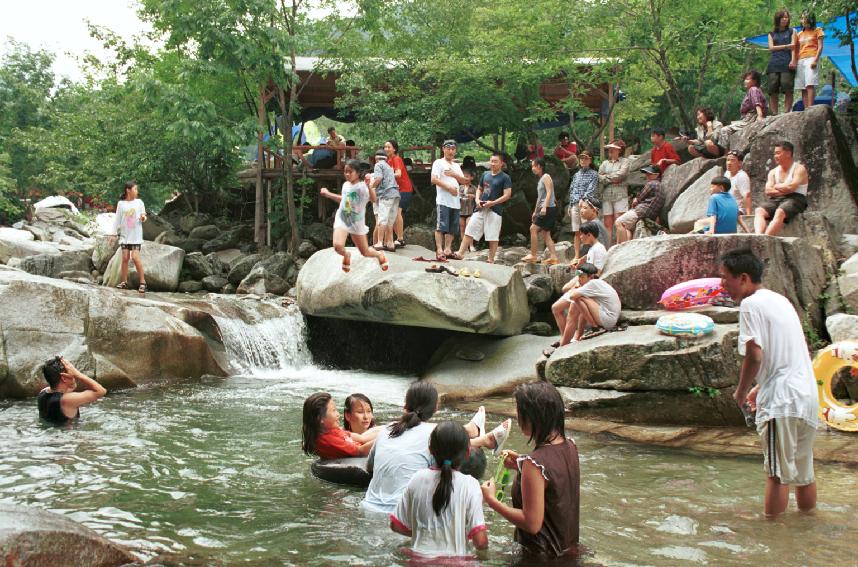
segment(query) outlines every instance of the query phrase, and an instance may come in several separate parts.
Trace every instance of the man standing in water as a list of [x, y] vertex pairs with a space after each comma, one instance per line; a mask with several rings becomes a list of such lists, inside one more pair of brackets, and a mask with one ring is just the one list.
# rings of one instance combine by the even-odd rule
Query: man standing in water
[[[43, 365], [43, 375], [49, 386], [38, 394], [37, 403], [40, 418], [55, 424], [63, 424], [79, 416], [79, 408], [100, 399], [107, 393], [106, 389], [97, 382], [82, 373], [63, 357], [57, 356]], [[79, 381], [86, 390], [82, 392], [75, 392]]]
[[[772, 518], [785, 511], [789, 500], [789, 485], [794, 484], [798, 509], [805, 512], [815, 509], [817, 495], [813, 466], [813, 445], [816, 434], [818, 403], [817, 387], [800, 320], [792, 304], [783, 296], [762, 287], [763, 262], [748, 249], [730, 251], [721, 258], [720, 270], [722, 285], [740, 306], [738, 350], [744, 357], [741, 367], [739, 383], [734, 394], [735, 401], [748, 411], [756, 411], [756, 426], [762, 442], [767, 481], [765, 490], [764, 509], [767, 518]], [[750, 388], [756, 378], [757, 385]]]

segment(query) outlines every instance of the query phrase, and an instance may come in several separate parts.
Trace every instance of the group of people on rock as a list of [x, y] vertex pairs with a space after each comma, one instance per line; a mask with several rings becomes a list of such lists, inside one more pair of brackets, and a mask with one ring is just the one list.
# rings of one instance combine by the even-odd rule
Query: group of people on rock
[[[336, 405], [328, 392], [309, 395], [303, 406], [303, 450], [322, 459], [367, 456], [367, 469], [372, 475], [362, 506], [368, 511], [386, 514], [391, 530], [411, 538], [411, 550], [423, 557], [461, 557], [470, 555], [469, 540], [477, 551], [488, 548], [488, 536], [483, 509], [484, 503], [515, 526], [515, 537], [526, 553], [549, 558], [576, 553], [579, 533], [580, 474], [576, 444], [565, 436], [563, 400], [555, 387], [545, 382], [521, 385], [514, 391], [518, 425], [535, 449], [526, 455], [501, 450], [510, 432], [511, 420], [507, 419], [490, 432], [485, 434], [485, 411], [482, 406], [465, 426], [453, 421], [431, 422], [438, 407], [438, 393], [432, 384], [417, 381], [407, 389], [402, 416], [392, 423], [376, 426], [371, 400], [359, 393], [346, 398], [342, 427]], [[518, 473], [511, 488], [511, 505], [505, 503], [493, 479], [480, 484], [484, 470], [470, 470], [475, 452], [488, 448], [503, 461], [503, 466]]]

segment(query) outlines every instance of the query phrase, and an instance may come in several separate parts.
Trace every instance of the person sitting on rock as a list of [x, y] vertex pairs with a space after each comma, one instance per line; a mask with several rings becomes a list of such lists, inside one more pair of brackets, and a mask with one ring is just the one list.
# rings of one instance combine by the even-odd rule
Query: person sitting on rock
[[577, 145], [574, 141], [570, 141], [570, 135], [566, 132], [561, 132], [558, 137], [558, 144], [554, 150], [554, 155], [569, 169], [573, 169], [578, 165]]
[[710, 187], [711, 196], [709, 202], [706, 217], [697, 221], [695, 225], [695, 232], [714, 234], [728, 234], [736, 232], [739, 213], [738, 206], [735, 200], [730, 194], [730, 180], [722, 176], [712, 179]]
[[[599, 239], [600, 233], [600, 229], [596, 221], [590, 221], [585, 223], [581, 227], [581, 238], [582, 242], [586, 248], [585, 254], [580, 257], [573, 260], [570, 265], [576, 267], [583, 263], [590, 263], [596, 266], [600, 274], [607, 260], [608, 253], [607, 249]], [[563, 292], [568, 290], [564, 287]]]
[[743, 82], [747, 92], [740, 106], [741, 120], [731, 122], [731, 124], [722, 127], [718, 136], [718, 144], [724, 148], [730, 148], [730, 135], [741, 130], [753, 123], [764, 119], [768, 111], [766, 98], [760, 87], [761, 74], [757, 71], [748, 71], [743, 74]]
[[645, 219], [656, 219], [660, 213], [665, 201], [661, 186], [659, 169], [653, 165], [647, 165], [640, 170], [646, 174], [647, 181], [640, 193], [632, 202], [632, 208], [617, 219], [617, 245], [633, 238], [636, 226], [639, 221]]
[[[106, 389], [97, 382], [77, 370], [71, 363], [61, 356], [57, 356], [43, 364], [42, 373], [49, 386], [38, 393], [37, 404], [40, 418], [54, 424], [61, 425], [79, 417], [79, 407], [98, 401], [107, 393]], [[77, 392], [78, 382], [84, 387], [85, 391]]]
[[662, 174], [672, 165], [681, 164], [681, 158], [671, 144], [665, 140], [665, 130], [662, 128], [654, 128], [651, 132], [651, 141], [653, 145], [651, 152], [651, 164], [659, 168]]
[[[552, 347], [542, 353], [549, 357], [555, 348], [597, 335], [616, 326], [621, 310], [621, 303], [618, 295], [612, 286], [599, 278], [596, 266], [589, 263], [584, 263], [577, 267], [576, 276], [579, 286], [569, 290], [551, 307], [561, 334], [561, 339], [550, 346]], [[568, 304], [568, 316], [564, 315], [564, 310], [555, 308], [562, 300]], [[585, 335], [585, 331], [588, 326], [592, 329]]]
[[693, 140], [686, 136], [682, 136], [682, 139], [687, 142], [689, 153], [695, 157], [703, 157], [709, 159], [714, 159], [719, 157], [724, 154], [724, 149], [717, 144], [718, 134], [723, 125], [722, 123], [716, 120], [714, 112], [710, 108], [701, 107], [696, 110], [696, 117], [697, 123], [696, 132], [696, 136]]
[[748, 215], [753, 214], [750, 179], [746, 172], [742, 169], [744, 155], [740, 152], [736, 150], [727, 151], [726, 162], [726, 169], [723, 176], [731, 181], [731, 194], [737, 203], [740, 215]]
[[786, 140], [777, 144], [774, 149], [774, 160], [777, 166], [769, 172], [765, 188], [766, 201], [756, 209], [754, 222], [756, 234], [778, 235], [785, 225], [807, 208], [808, 172], [804, 165], [794, 161], [794, 145]]
[[[596, 196], [591, 198], [582, 200], [579, 205], [580, 214], [583, 223], [592, 223], [596, 225], [599, 231], [598, 240], [607, 249], [610, 244], [610, 238], [608, 229], [602, 221], [598, 218], [601, 211], [602, 203]], [[582, 244], [580, 251], [581, 256], [586, 256], [590, 247], [586, 244]]]

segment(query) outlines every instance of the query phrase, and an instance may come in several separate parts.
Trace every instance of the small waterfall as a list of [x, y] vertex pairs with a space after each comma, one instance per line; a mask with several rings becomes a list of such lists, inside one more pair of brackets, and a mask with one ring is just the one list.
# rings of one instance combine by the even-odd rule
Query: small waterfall
[[295, 305], [285, 308], [272, 303], [236, 300], [228, 302], [219, 302], [219, 307], [222, 314], [214, 316], [222, 333], [223, 341], [231, 362], [238, 371], [249, 372], [296, 369], [310, 365], [312, 361], [306, 342], [306, 329], [303, 315]]

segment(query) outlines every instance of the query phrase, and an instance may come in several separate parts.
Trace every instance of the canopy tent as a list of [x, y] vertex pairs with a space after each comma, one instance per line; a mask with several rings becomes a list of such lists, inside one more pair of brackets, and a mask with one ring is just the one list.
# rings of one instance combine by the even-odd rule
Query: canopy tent
[[[822, 25], [825, 35], [822, 56], [827, 57], [840, 73], [852, 87], [858, 87], [858, 77], [853, 73], [851, 61], [852, 61], [849, 45], [841, 45], [841, 41], [834, 35], [846, 33], [846, 16], [844, 15]], [[768, 48], [768, 33], [761, 35], [744, 39], [749, 43]], [[858, 44], [858, 34], [853, 24], [852, 41]], [[849, 14], [850, 22], [855, 22], [858, 14], [854, 12]], [[797, 32], [801, 28], [795, 28]]]

